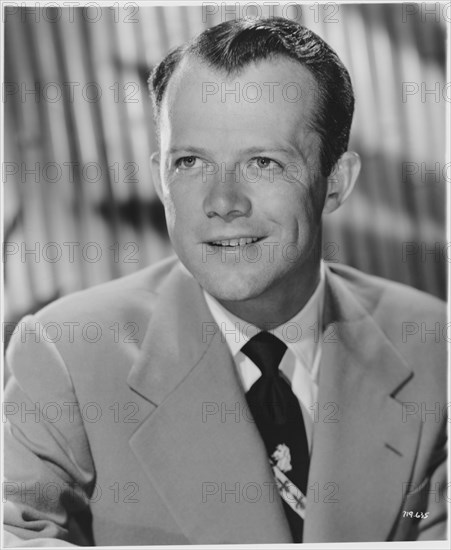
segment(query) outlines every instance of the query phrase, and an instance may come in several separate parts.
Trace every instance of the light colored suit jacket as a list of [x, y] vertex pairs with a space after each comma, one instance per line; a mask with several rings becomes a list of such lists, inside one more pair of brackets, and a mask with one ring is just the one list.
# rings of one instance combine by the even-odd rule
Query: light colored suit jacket
[[[198, 284], [174, 258], [133, 275], [66, 297], [20, 323], [8, 349], [8, 363], [12, 373], [5, 395], [5, 510], [5, 521], [11, 544], [34, 545], [62, 544], [55, 537], [75, 544], [124, 545], [292, 542], [290, 533], [263, 444], [250, 414], [230, 353], [207, 307]], [[443, 303], [421, 292], [338, 265], [327, 266], [323, 340], [304, 533], [304, 542], [445, 539], [446, 487], [446, 367], [444, 337], [446, 330]]]

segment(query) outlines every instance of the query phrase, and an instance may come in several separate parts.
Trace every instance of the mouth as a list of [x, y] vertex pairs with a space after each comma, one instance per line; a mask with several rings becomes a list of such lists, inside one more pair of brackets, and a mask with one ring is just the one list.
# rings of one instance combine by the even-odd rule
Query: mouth
[[207, 242], [208, 245], [218, 247], [241, 247], [261, 241], [264, 237], [238, 237], [240, 238], [224, 239], [216, 240]]

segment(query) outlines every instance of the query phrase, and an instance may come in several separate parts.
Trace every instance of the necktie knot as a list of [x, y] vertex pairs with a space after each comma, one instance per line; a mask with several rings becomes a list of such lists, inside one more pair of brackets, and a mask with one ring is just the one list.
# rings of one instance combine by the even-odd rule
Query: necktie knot
[[261, 371], [264, 377], [274, 377], [278, 376], [278, 371], [279, 365], [288, 347], [278, 338], [269, 332], [262, 331], [249, 340], [243, 347], [241, 351], [250, 358]]

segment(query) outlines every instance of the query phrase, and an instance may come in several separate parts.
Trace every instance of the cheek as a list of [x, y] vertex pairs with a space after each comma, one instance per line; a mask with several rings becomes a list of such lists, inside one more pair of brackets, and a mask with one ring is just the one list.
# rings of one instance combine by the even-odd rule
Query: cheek
[[174, 182], [166, 180], [163, 199], [166, 217], [166, 221], [169, 231], [176, 229], [179, 224], [183, 222], [184, 218], [187, 217], [187, 211], [189, 207], [187, 202], [188, 198], [184, 196], [183, 189]]
[[281, 226], [285, 232], [291, 233], [291, 238], [298, 238], [292, 234], [300, 232], [304, 234], [318, 225], [317, 208], [315, 204], [313, 194], [305, 187], [301, 188], [297, 186], [280, 194], [274, 194], [266, 203], [266, 212], [269, 217], [274, 219], [277, 216], [276, 220]]
[[294, 196], [291, 205], [293, 210], [297, 210], [297, 215], [300, 221], [300, 223], [304, 228], [308, 227], [312, 230], [315, 230], [321, 223], [322, 212], [324, 201], [324, 196], [322, 182], [318, 181], [310, 183], [307, 187], [303, 188], [301, 193], [299, 193], [295, 199]]
[[177, 216], [176, 215], [176, 207], [175, 203], [171, 194], [168, 193], [163, 196], [163, 206], [164, 204], [166, 222], [169, 233], [172, 234], [174, 229]]
[[197, 212], [195, 207], [196, 199], [192, 194], [183, 192], [179, 189], [173, 188], [164, 197], [164, 205], [165, 209], [166, 223], [171, 240], [176, 247], [185, 247], [192, 238], [195, 229], [199, 221], [199, 212]]

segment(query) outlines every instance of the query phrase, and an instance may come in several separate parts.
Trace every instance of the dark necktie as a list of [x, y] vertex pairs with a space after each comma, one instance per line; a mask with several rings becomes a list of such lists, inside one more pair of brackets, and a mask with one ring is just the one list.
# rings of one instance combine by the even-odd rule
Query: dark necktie
[[306, 496], [309, 462], [309, 451], [305, 427], [299, 402], [287, 381], [282, 378], [278, 367], [287, 348], [282, 341], [270, 333], [264, 331], [251, 338], [241, 351], [249, 357], [261, 371], [262, 375], [252, 386], [246, 394], [247, 401], [258, 429], [266, 447], [281, 495], [284, 508], [291, 530], [294, 542], [302, 542], [303, 522], [302, 516], [305, 509], [305, 502], [299, 491]]

